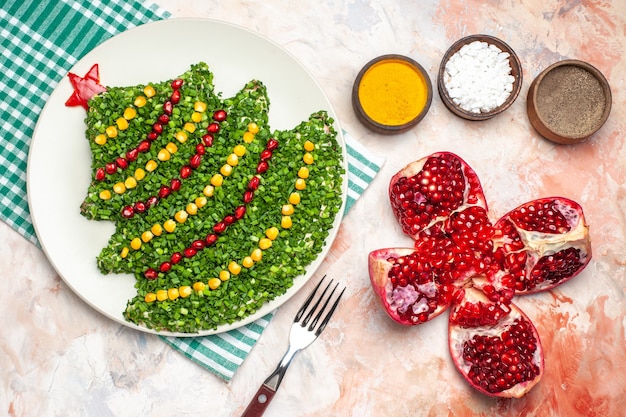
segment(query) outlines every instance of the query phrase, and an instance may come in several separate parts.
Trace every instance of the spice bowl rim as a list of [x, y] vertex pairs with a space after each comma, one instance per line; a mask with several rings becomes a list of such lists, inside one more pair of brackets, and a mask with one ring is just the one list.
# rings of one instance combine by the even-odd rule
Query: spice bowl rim
[[[442, 101], [449, 111], [458, 116], [464, 119], [472, 121], [481, 121], [490, 119], [505, 111], [515, 102], [519, 95], [522, 87], [523, 79], [523, 69], [518, 56], [511, 46], [502, 40], [494, 36], [485, 34], [472, 34], [459, 39], [450, 46], [442, 58], [438, 73], [437, 85], [439, 94]], [[455, 103], [448, 93], [444, 83], [444, 79], [445, 67], [450, 58], [464, 46], [475, 41], [482, 41], [494, 45], [504, 52], [509, 54], [509, 63], [511, 67], [511, 75], [514, 77], [513, 88], [511, 92], [504, 103], [489, 112], [479, 113], [473, 113], [462, 108]]]
[[[533, 80], [528, 90], [527, 103], [527, 114], [530, 122], [534, 129], [543, 137], [556, 143], [563, 144], [573, 144], [581, 142], [587, 139], [598, 131], [606, 122], [610, 114], [612, 107], [612, 95], [609, 83], [603, 73], [591, 64], [582, 60], [574, 59], [566, 59], [553, 63], [540, 72], [538, 76]], [[538, 110], [537, 100], [539, 88], [544, 78], [551, 72], [556, 69], [565, 66], [574, 66], [582, 68], [594, 76], [599, 82], [603, 90], [605, 102], [604, 112], [598, 121], [596, 126], [588, 133], [578, 136], [570, 136], [555, 131], [549, 127], [542, 115]]]
[[[362, 67], [355, 79], [352, 90], [352, 106], [359, 121], [370, 129], [378, 133], [389, 135], [403, 133], [409, 130], [418, 124], [426, 115], [431, 107], [433, 95], [433, 88], [431, 80], [427, 72], [422, 65], [412, 58], [401, 54], [385, 54], [373, 58]], [[401, 125], [390, 125], [379, 123], [366, 114], [359, 99], [359, 90], [362, 79], [366, 72], [375, 65], [381, 62], [390, 60], [398, 60], [407, 63], [417, 71], [423, 79], [426, 87], [426, 103], [416, 117]]]

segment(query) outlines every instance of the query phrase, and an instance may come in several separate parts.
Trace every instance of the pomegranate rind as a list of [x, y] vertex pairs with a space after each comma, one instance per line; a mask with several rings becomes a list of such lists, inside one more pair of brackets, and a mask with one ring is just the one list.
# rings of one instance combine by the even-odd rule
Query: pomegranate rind
[[[533, 388], [542, 378], [544, 371], [544, 357], [542, 344], [537, 330], [531, 321], [519, 307], [512, 303], [507, 306], [511, 311], [494, 324], [474, 327], [468, 327], [462, 326], [455, 322], [453, 318], [459, 306], [452, 306], [449, 323], [449, 348], [452, 359], [457, 370], [470, 385], [482, 393], [489, 396], [507, 398], [520, 398]], [[523, 320], [529, 332], [528, 337], [534, 341], [535, 348], [528, 366], [535, 365], [537, 373], [532, 379], [521, 381], [506, 389], [499, 391], [490, 390], [476, 383], [469, 375], [473, 364], [465, 360], [463, 356], [466, 342], [481, 336], [501, 338], [504, 333], [510, 329], [517, 320]], [[465, 302], [489, 302], [480, 292], [469, 287], [465, 293]]]
[[[416, 240], [423, 231], [443, 222], [455, 212], [460, 211], [472, 206], [478, 206], [488, 210], [487, 203], [479, 178], [474, 171], [465, 161], [455, 154], [450, 152], [437, 152], [413, 162], [404, 167], [391, 178], [388, 191], [393, 213], [400, 224], [404, 233]], [[424, 167], [430, 161], [436, 159], [446, 161], [447, 167], [459, 165], [462, 177], [463, 188], [461, 193], [447, 193], [442, 184], [434, 182], [428, 184], [433, 189], [423, 193], [418, 190], [418, 186], [427, 186], [418, 182], [408, 191], [412, 194], [410, 198], [404, 195], [398, 195], [396, 188], [400, 181], [411, 179], [419, 174], [424, 174]], [[445, 196], [443, 200], [439, 200], [433, 197], [432, 193]], [[453, 203], [451, 208], [442, 205], [442, 201], [446, 203]], [[450, 199], [450, 194], [454, 194], [457, 199]], [[422, 178], [423, 182], [428, 179]]]
[[[586, 222], [582, 207], [574, 201], [563, 197], [548, 197], [527, 202], [510, 211], [499, 219], [495, 226], [497, 236], [494, 240], [495, 251], [503, 261], [503, 269], [511, 268], [518, 271], [512, 273], [518, 281], [516, 287], [516, 294], [528, 294], [548, 290], [567, 282], [579, 274], [591, 260], [592, 254], [591, 241], [589, 233], [589, 227]], [[542, 231], [530, 230], [530, 227], [516, 220], [524, 211], [539, 205], [549, 205], [554, 212], [553, 216], [561, 216], [567, 222], [568, 228], [560, 228], [553, 233]], [[540, 270], [541, 265], [546, 265], [553, 275], [549, 277]], [[507, 264], [506, 258], [518, 258], [521, 265], [515, 265], [516, 261]], [[570, 265], [550, 266], [566, 262], [565, 257], [570, 257]], [[524, 248], [516, 248], [522, 244]], [[575, 259], [572, 266], [571, 258]], [[514, 232], [510, 232], [512, 226]]]
[[[398, 287], [394, 288], [390, 278], [390, 272], [394, 265], [393, 260], [411, 255], [417, 252], [414, 248], [387, 248], [373, 251], [369, 254], [368, 261], [369, 274], [372, 287], [379, 300], [388, 316], [397, 323], [408, 326], [417, 325], [436, 317], [448, 309], [450, 303], [438, 303], [435, 309], [427, 314], [427, 319], [423, 320], [411, 319], [407, 318], [406, 309], [416, 309], [423, 296], [415, 286], [411, 283], [404, 287]], [[428, 289], [440, 292], [440, 285], [434, 281]]]

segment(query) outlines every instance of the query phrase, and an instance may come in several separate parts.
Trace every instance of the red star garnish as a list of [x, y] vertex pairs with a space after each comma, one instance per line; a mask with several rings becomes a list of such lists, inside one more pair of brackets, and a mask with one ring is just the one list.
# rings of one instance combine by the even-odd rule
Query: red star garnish
[[68, 73], [69, 79], [74, 89], [74, 92], [66, 102], [65, 106], [81, 106], [87, 110], [88, 108], [88, 101], [97, 94], [106, 91], [106, 87], [101, 85], [99, 82], [99, 71], [98, 64], [94, 64], [83, 78], [73, 73]]

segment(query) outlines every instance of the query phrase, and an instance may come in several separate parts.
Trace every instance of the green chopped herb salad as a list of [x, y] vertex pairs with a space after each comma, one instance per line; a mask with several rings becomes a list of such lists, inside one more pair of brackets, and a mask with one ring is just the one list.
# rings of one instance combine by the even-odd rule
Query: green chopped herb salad
[[266, 88], [260, 80], [250, 81], [233, 97], [223, 99], [213, 86], [213, 75], [206, 63], [199, 63], [175, 80], [130, 87], [111, 87], [89, 100], [86, 135], [92, 154], [92, 179], [80, 212], [88, 219], [115, 222], [115, 232], [96, 259], [102, 274], [129, 273], [135, 275], [137, 295], [128, 302], [124, 315], [129, 322], [160, 331], [194, 333], [239, 321], [255, 312], [265, 303], [285, 293], [320, 253], [342, 207], [343, 155], [332, 120], [325, 111], [316, 112], [291, 130], [272, 131], [267, 118], [270, 102]]

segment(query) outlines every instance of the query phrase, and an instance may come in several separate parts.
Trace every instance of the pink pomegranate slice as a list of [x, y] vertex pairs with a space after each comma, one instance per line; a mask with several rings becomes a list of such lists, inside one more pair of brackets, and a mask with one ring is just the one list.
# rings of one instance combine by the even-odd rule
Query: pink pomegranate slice
[[540, 381], [544, 370], [543, 351], [537, 330], [525, 314], [512, 303], [505, 308], [489, 301], [480, 291], [469, 287], [464, 293], [462, 300], [452, 308], [449, 321], [449, 347], [451, 356], [456, 367], [469, 384], [485, 394], [492, 396], [520, 398]]
[[448, 152], [438, 152], [409, 164], [392, 177], [389, 187], [389, 196], [393, 212], [400, 223], [404, 233], [416, 239], [422, 231], [447, 218], [454, 212], [462, 210], [470, 206], [480, 206], [487, 210], [487, 204], [478, 177], [468, 164], [456, 155]]
[[569, 280], [581, 272], [591, 259], [591, 246], [588, 229], [582, 208], [577, 202], [561, 197], [550, 197], [530, 201], [514, 209], [502, 217], [495, 225], [495, 255], [502, 264], [504, 269], [509, 271], [516, 279], [515, 288], [517, 294], [532, 293], [552, 288]]
[[395, 248], [393, 249], [380, 249], [370, 253], [368, 262], [370, 279], [374, 290], [388, 315], [395, 321], [404, 325], [416, 325], [427, 321], [439, 315], [449, 307], [455, 290], [454, 286], [441, 284], [425, 256], [418, 250], [411, 248]]

